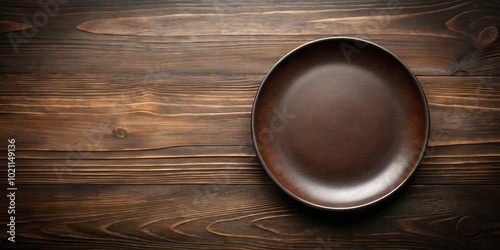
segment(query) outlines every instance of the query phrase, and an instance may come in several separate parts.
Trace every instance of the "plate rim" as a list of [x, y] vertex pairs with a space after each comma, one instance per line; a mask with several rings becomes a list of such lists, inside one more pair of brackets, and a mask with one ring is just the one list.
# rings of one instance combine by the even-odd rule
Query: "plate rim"
[[[271, 67], [262, 80], [255, 95], [251, 112], [251, 130], [253, 146], [256, 152], [256, 154], [262, 166], [265, 170], [267, 174], [280, 189], [284, 191], [287, 195], [304, 204], [314, 208], [329, 211], [351, 211], [360, 210], [377, 204], [391, 196], [405, 185], [414, 174], [423, 161], [428, 146], [430, 131], [430, 113], [427, 98], [420, 82], [410, 68], [398, 57], [396, 55], [385, 48], [373, 42], [363, 39], [346, 36], [333, 36], [331, 37], [325, 37], [306, 42], [294, 48], [283, 56]], [[423, 146], [420, 150], [418, 158], [411, 170], [397, 186], [385, 194], [378, 198], [362, 204], [351, 206], [340, 206], [336, 207], [323, 205], [314, 203], [301, 198], [291, 192], [280, 183], [270, 171], [259, 150], [255, 127], [255, 113], [257, 104], [264, 85], [271, 73], [279, 67], [281, 63], [293, 54], [303, 48], [311, 45], [317, 43], [331, 40], [348, 40], [352, 42], [361, 42], [369, 44], [381, 50], [396, 60], [409, 74], [418, 87], [418, 92], [423, 105], [424, 116], [426, 120], [425, 125], [425, 133]]]

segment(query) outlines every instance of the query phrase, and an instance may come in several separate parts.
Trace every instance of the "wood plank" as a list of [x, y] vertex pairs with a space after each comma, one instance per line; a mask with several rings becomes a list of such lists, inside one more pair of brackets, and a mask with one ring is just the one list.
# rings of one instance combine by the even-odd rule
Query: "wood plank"
[[[71, 78], [67, 76], [37, 81], [33, 76], [10, 76], [0, 95], [0, 141], [15, 137], [17, 141], [19, 172], [23, 175], [19, 179], [20, 183], [29, 183], [174, 184], [206, 183], [221, 184], [266, 184], [271, 182], [256, 159], [250, 135], [250, 116], [253, 99], [262, 75], [234, 76], [184, 76], [149, 78], [98, 80], [87, 81], [75, 76]], [[417, 184], [497, 184], [500, 179], [500, 92], [500, 78], [491, 76], [478, 77], [418, 77], [429, 100], [431, 119], [431, 131], [428, 152], [412, 183]]]
[[[208, 43], [198, 41], [182, 43], [166, 42], [162, 39], [148, 38], [148, 42], [141, 38], [120, 38], [123, 40], [96, 42], [89, 34], [75, 34], [83, 38], [69, 41], [65, 38], [44, 37], [21, 45], [19, 53], [14, 53], [8, 40], [0, 38], [4, 51], [2, 60], [9, 72], [0, 69], [0, 73], [14, 73], [30, 74], [34, 72], [45, 73], [70, 74], [74, 72], [91, 72], [97, 75], [113, 72], [117, 75], [126, 75], [135, 72], [145, 75], [152, 69], [157, 68], [164, 72], [193, 75], [214, 73], [223, 74], [264, 74], [285, 54], [304, 43], [328, 36], [322, 35], [292, 37], [283, 41], [278, 40], [266, 41], [262, 38], [257, 41], [213, 42]], [[484, 49], [477, 49], [469, 42], [452, 38], [420, 37], [416, 35], [379, 35], [367, 36], [346, 33], [342, 36], [354, 36], [372, 41], [388, 49], [400, 58], [418, 75], [471, 75], [500, 74], [500, 69], [491, 65], [498, 65], [499, 61], [500, 46], [496, 44]], [[114, 58], [111, 60], [102, 60], [105, 58]]]
[[[379, 210], [365, 214], [330, 214], [313, 211], [303, 207], [283, 193], [275, 185], [138, 185], [36, 185], [32, 186], [18, 186], [16, 201], [16, 243], [2, 242], [3, 246], [13, 249], [39, 248], [48, 249], [126, 249], [130, 248], [153, 249], [200, 249], [204, 248], [249, 249], [334, 249], [375, 247], [387, 249], [397, 244], [398, 248], [425, 249], [445, 248], [450, 249], [495, 249], [500, 247], [500, 186], [412, 186], [405, 189], [392, 201]], [[477, 235], [467, 236], [457, 231], [457, 224], [467, 226], [458, 222], [465, 216], [472, 216], [469, 226], [475, 223], [481, 225]], [[7, 207], [5, 199], [1, 199], [0, 206]], [[2, 225], [7, 217], [2, 213]]]
[[[245, 77], [239, 76], [214, 76], [190, 76], [156, 79], [130, 79], [119, 83], [94, 81], [88, 82], [72, 78], [37, 80], [31, 77], [10, 77], [4, 86], [0, 96], [1, 114], [6, 118], [1, 122], [7, 131], [2, 133], [18, 137], [21, 142], [30, 141], [29, 145], [23, 145], [23, 150], [34, 150], [41, 148], [48, 150], [68, 150], [73, 145], [86, 140], [90, 136], [107, 138], [91, 149], [97, 151], [131, 149], [123, 144], [132, 141], [138, 144], [133, 149], [154, 149], [195, 144], [208, 145], [249, 145], [249, 122], [253, 100], [263, 75]], [[499, 142], [499, 128], [496, 122], [499, 118], [500, 106], [499, 96], [500, 78], [491, 76], [479, 77], [418, 77], [429, 102], [432, 123], [431, 140], [430, 146], [474, 144]], [[112, 132], [118, 126], [129, 132], [126, 137], [117, 139]], [[195, 133], [198, 143], [188, 139], [191, 135], [182, 133], [183, 129]], [[31, 142], [33, 133], [43, 138], [38, 144]], [[134, 136], [140, 137], [136, 140], [127, 139]], [[39, 130], [36, 126], [41, 126], [47, 129]], [[189, 130], [191, 126], [198, 129]], [[87, 131], [90, 135], [80, 132]], [[179, 141], [187, 142], [182, 145]]]
[[[56, 15], [49, 17], [44, 26], [32, 28], [34, 38], [22, 32], [0, 34], [1, 60], [5, 67], [0, 68], [0, 73], [13, 73], [54, 72], [62, 74], [81, 72], [126, 74], [159, 67], [165, 72], [183, 74], [204, 74], [217, 73], [264, 74], [279, 58], [292, 49], [307, 41], [327, 36], [354, 36], [374, 41], [387, 48], [403, 59], [417, 75], [450, 75], [459, 74], [482, 75], [490, 73], [500, 75], [499, 63], [500, 45], [497, 38], [500, 25], [500, 5], [491, 1], [437, 1], [430, 5], [425, 1], [395, 1], [377, 0], [363, 5], [346, 2], [317, 1], [305, 3], [284, 3], [264, 1], [249, 3], [241, 1], [231, 2], [212, 1], [183, 3], [158, 1], [148, 1], [144, 3], [125, 4], [116, 2], [100, 3], [73, 1], [60, 5]], [[19, 22], [23, 15], [27, 19], [26, 25], [32, 25], [34, 15], [43, 10], [36, 1], [28, 1], [21, 4], [0, 3], [4, 11], [1, 22]], [[12, 44], [9, 34], [15, 34], [26, 40]]]

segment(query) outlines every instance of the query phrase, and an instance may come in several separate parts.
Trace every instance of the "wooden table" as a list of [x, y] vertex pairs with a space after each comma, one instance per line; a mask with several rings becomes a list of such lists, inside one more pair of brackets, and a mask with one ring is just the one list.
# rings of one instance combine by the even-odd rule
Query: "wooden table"
[[[409, 1], [387, 0], [335, 1], [123, 1], [31, 0], [27, 1], [0, 1], [0, 136], [2, 155], [0, 218], [1, 249], [67, 249], [292, 249], [385, 248], [500, 249], [500, 41], [500, 3], [496, 1]], [[275, 62], [289, 51], [308, 41], [329, 36], [351, 36], [370, 40], [390, 50], [404, 61], [417, 76], [428, 99], [431, 118], [431, 135], [424, 161], [406, 187], [382, 207], [366, 214], [344, 215], [321, 213], [304, 207], [281, 191], [268, 177], [256, 157], [250, 134], [250, 119], [253, 100], [262, 79]], [[8, 207], [15, 191], [15, 243], [8, 241]], [[15, 180], [12, 187], [8, 185], [8, 145], [15, 145]]]

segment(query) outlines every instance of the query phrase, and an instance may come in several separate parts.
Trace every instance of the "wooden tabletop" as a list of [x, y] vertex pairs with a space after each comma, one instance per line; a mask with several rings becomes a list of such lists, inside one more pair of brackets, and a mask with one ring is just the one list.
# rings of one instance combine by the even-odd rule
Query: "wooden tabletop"
[[[383, 248], [500, 249], [500, 18], [500, 2], [493, 0], [476, 1], [378, 0], [342, 1], [139, 1], [29, 0], [31, 1], [0, 1], [0, 133], [2, 168], [0, 179], [0, 249], [292, 249]], [[416, 75], [427, 97], [430, 110], [431, 128], [425, 159], [407, 185], [391, 199], [376, 209], [362, 214], [341, 214], [323, 213], [303, 206], [280, 190], [265, 173], [256, 156], [250, 133], [251, 108], [257, 89], [268, 70], [286, 53], [308, 41], [331, 36], [346, 36], [367, 39], [386, 48], [400, 58]]]

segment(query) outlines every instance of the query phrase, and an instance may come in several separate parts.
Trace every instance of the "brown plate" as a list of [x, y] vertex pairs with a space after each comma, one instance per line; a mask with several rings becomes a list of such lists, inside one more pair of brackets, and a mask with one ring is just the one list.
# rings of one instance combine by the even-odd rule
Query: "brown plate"
[[351, 38], [340, 37], [316, 40], [298, 47], [285, 56], [272, 68], [264, 79], [257, 93], [252, 112], [252, 137], [259, 159], [269, 175], [286, 193], [305, 204], [328, 210], [349, 210], [361, 208], [379, 201], [390, 195], [407, 181], [422, 160], [427, 144], [429, 129], [429, 116], [426, 98], [416, 78], [405, 64], [386, 49], [367, 41]]

